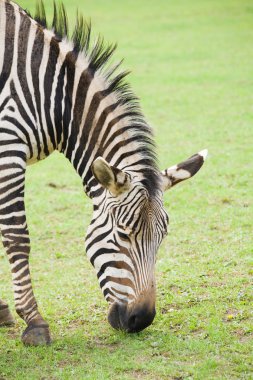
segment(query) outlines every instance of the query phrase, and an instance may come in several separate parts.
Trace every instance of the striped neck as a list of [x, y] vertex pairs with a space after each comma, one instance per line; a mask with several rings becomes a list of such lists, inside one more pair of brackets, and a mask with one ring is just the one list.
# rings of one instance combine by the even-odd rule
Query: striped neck
[[132, 93], [124, 93], [125, 86], [122, 82], [124, 74], [120, 74], [113, 79], [109, 79], [107, 74], [100, 69], [95, 71], [89, 56], [81, 53], [74, 61], [70, 51], [62, 63], [65, 73], [64, 79], [60, 80], [66, 84], [65, 90], [64, 105], [62, 112], [62, 139], [59, 145], [59, 149], [70, 161], [75, 169], [82, 179], [85, 191], [92, 198], [101, 193], [103, 189], [98, 189], [98, 184], [91, 171], [91, 165], [98, 156], [102, 157], [110, 164], [129, 173], [137, 181], [145, 182], [150, 191], [156, 191], [159, 182], [157, 169], [153, 157], [151, 132], [135, 103], [132, 100]]
[[[23, 59], [30, 80], [22, 79], [26, 87], [26, 94], [31, 93], [32, 112], [31, 121], [38, 136], [38, 149], [37, 160], [43, 158], [56, 149], [65, 154], [81, 177], [85, 188], [92, 188], [98, 184], [92, 175], [91, 168], [92, 162], [99, 156], [103, 157], [109, 164], [126, 171], [141, 181], [151, 195], [156, 192], [159, 187], [159, 178], [154, 150], [154, 144], [151, 130], [144, 119], [135, 96], [124, 81], [126, 72], [115, 74], [119, 65], [110, 66], [108, 62], [115, 49], [114, 45], [105, 48], [101, 38], [91, 48], [90, 39], [90, 26], [85, 23], [81, 16], [77, 18], [76, 25], [73, 36], [69, 38], [65, 10], [63, 5], [54, 11], [53, 31], [47, 28], [46, 18], [43, 3], [39, 3], [37, 13], [34, 19], [14, 3], [0, 0], [1, 7], [15, 20], [12, 25], [13, 33], [18, 36], [18, 28], [23, 36], [19, 43], [20, 59]], [[24, 70], [20, 70], [19, 76], [23, 78], [22, 74]], [[32, 81], [33, 87], [29, 86]]]

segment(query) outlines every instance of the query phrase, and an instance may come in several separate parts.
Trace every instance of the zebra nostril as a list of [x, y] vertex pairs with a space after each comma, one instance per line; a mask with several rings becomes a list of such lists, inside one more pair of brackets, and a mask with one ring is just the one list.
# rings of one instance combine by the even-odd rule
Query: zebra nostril
[[131, 315], [130, 319], [129, 317], [128, 325], [130, 330], [133, 330], [136, 324], [137, 316], [135, 315]]
[[130, 316], [128, 320], [128, 322], [127, 331], [131, 333], [132, 332], [138, 332], [144, 329], [149, 326], [152, 322], [154, 318], [156, 313], [155, 308], [150, 308], [146, 305], [141, 306], [143, 307], [137, 307]]

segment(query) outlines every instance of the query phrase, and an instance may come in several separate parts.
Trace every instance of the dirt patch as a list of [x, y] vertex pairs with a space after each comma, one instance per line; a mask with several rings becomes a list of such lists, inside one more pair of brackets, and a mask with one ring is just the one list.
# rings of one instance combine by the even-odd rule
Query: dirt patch
[[148, 380], [146, 379], [158, 380], [163, 379], [163, 378], [159, 376], [155, 376], [154, 378], [154, 374], [146, 370], [138, 369], [134, 370], [128, 370], [124, 372], [129, 375], [130, 378], [135, 379], [141, 379]]
[[163, 314], [171, 313], [175, 311], [179, 310], [184, 306], [179, 304], [173, 303], [171, 303], [171, 304], [163, 306], [160, 310], [160, 313]]
[[242, 328], [237, 329], [234, 333], [238, 338], [239, 342], [244, 343], [246, 343], [253, 340], [253, 332], [249, 331], [246, 331]]

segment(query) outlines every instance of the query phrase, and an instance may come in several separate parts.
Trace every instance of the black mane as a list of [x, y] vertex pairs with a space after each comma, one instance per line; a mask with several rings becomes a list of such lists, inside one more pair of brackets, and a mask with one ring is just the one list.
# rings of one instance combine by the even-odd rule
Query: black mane
[[116, 49], [116, 44], [109, 45], [105, 45], [103, 38], [99, 37], [91, 48], [91, 23], [84, 20], [83, 16], [77, 13], [75, 27], [72, 35], [70, 36], [66, 11], [62, 3], [57, 6], [54, 0], [54, 13], [51, 25], [48, 24], [44, 4], [42, 0], [38, 0], [34, 17], [34, 20], [44, 29], [53, 30], [56, 41], [60, 42], [65, 38], [73, 44], [72, 54], [75, 60], [80, 53], [84, 53], [89, 58], [89, 68], [94, 72], [102, 69], [104, 77], [108, 82], [111, 91], [116, 93], [120, 104], [124, 105], [126, 110], [131, 115], [133, 124], [132, 126], [136, 139], [140, 144], [143, 168], [142, 172], [146, 178], [143, 182], [151, 197], [156, 194], [160, 186], [159, 174], [155, 150], [155, 146], [151, 129], [146, 122], [140, 109], [138, 98], [133, 93], [128, 83], [123, 80], [129, 72], [125, 71], [115, 74], [121, 62], [115, 65], [106, 65]]

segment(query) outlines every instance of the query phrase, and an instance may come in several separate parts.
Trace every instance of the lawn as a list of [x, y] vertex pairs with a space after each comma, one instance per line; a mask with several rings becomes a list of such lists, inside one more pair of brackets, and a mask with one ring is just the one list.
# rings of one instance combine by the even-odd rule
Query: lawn
[[[115, 60], [125, 57], [123, 67], [133, 71], [128, 79], [140, 99], [144, 113], [154, 129], [161, 169], [181, 161], [203, 148], [209, 148], [209, 158], [195, 178], [179, 185], [166, 194], [164, 201], [170, 217], [169, 234], [160, 249], [156, 266], [157, 288], [157, 316], [153, 324], [141, 333], [130, 335], [115, 331], [107, 324], [107, 305], [101, 294], [94, 271], [86, 257], [84, 247], [85, 232], [91, 218], [92, 204], [82, 191], [81, 181], [63, 155], [56, 153], [46, 160], [29, 168], [27, 173], [26, 204], [32, 244], [31, 267], [34, 289], [42, 314], [49, 323], [54, 341], [50, 347], [25, 348], [19, 339], [25, 324], [17, 316], [15, 327], [0, 330], [0, 380], [67, 379], [110, 379], [115, 380], [194, 379], [253, 379], [253, 317], [252, 313], [253, 231], [253, 105], [253, 30], [252, 26], [253, 6], [251, 0], [174, 0], [140, 1], [92, 0], [64, 0], [72, 26], [76, 8], [93, 21], [94, 36], [99, 33], [109, 42], [119, 42]], [[0, 298], [7, 299], [14, 313], [13, 296], [9, 264], [1, 247], [0, 254]], [[35, 1], [21, 0], [20, 5], [33, 10]], [[45, 0], [48, 15], [52, 10], [52, 0]]]

